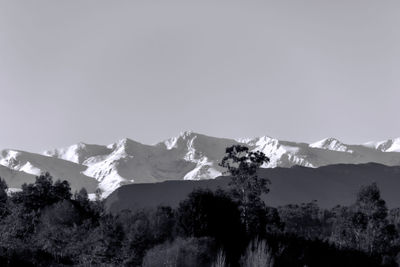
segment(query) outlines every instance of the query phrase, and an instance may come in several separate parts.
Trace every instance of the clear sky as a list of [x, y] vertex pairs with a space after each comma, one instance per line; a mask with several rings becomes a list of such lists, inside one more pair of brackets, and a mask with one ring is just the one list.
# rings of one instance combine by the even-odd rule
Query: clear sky
[[14, 148], [37, 152], [82, 141], [89, 143], [108, 144], [126, 136], [144, 143], [154, 143], [188, 130], [221, 137], [247, 137], [267, 135], [281, 139], [309, 142], [332, 136], [349, 143], [357, 143], [400, 136], [400, 1], [332, 0], [252, 1], [187, 0], [71, 1], [38, 0], [32, 1], [0, 0], [0, 105], [1, 111], [0, 148]]

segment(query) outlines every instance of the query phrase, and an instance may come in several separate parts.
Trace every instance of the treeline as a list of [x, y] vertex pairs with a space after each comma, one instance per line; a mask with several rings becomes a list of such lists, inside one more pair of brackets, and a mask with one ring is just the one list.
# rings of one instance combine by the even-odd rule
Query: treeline
[[68, 181], [53, 181], [49, 174], [38, 176], [35, 183], [23, 185], [21, 191], [8, 195], [5, 181], [0, 181], [0, 266], [142, 266], [146, 267], [175, 266], [274, 266], [307, 267], [320, 266], [398, 266], [399, 249], [400, 209], [389, 210], [381, 198], [378, 187], [374, 184], [362, 187], [354, 204], [348, 207], [338, 207], [328, 210], [320, 209], [316, 202], [272, 208], [256, 201], [244, 208], [231, 191], [194, 190], [176, 209], [169, 207], [159, 207], [152, 210], [123, 211], [117, 214], [109, 214], [104, 209], [102, 200], [89, 201], [86, 189], [72, 195]]

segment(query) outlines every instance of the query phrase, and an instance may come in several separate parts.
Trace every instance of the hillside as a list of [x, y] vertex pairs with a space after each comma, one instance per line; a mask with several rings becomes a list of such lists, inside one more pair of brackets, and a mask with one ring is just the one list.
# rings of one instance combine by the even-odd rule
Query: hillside
[[[263, 169], [259, 172], [260, 177], [267, 177], [271, 182], [270, 193], [262, 197], [268, 205], [277, 206], [295, 203], [299, 204], [316, 200], [321, 207], [330, 208], [336, 205], [349, 205], [355, 201], [356, 194], [361, 186], [376, 182], [381, 190], [382, 196], [386, 201], [389, 207], [400, 207], [400, 200], [397, 195], [400, 187], [400, 166], [391, 167], [373, 163], [356, 165], [348, 164], [333, 165], [316, 168], [299, 167]], [[106, 206], [109, 211], [116, 212], [125, 209], [132, 209], [154, 207], [158, 205], [165, 205], [176, 207], [194, 188], [208, 188], [214, 190], [218, 188], [226, 188], [229, 181], [229, 177], [219, 177], [213, 180], [193, 181], [170, 181], [153, 184], [135, 184], [122, 186], [111, 194], [106, 200]]]

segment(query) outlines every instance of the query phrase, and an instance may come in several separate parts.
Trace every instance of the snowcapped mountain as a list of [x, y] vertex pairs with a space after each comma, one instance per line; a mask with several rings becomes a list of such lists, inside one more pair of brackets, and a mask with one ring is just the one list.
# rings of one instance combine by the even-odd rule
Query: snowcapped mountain
[[349, 148], [349, 147], [338, 140], [334, 138], [327, 138], [311, 144], [310, 143], [309, 147], [316, 148], [324, 149], [328, 150], [332, 150], [336, 151], [353, 153], [354, 151], [350, 149]]
[[197, 180], [214, 178], [221, 175], [224, 170], [217, 165], [224, 155], [226, 147], [236, 144], [246, 145], [252, 150], [258, 150], [263, 152], [270, 158], [270, 162], [263, 167], [267, 168], [276, 167], [289, 167], [297, 165], [313, 168], [332, 164], [345, 163], [354, 164], [374, 162], [391, 166], [400, 165], [400, 138], [377, 142], [371, 142], [361, 145], [351, 145], [345, 144], [334, 138], [328, 138], [311, 144], [283, 141], [266, 136], [253, 138], [236, 139], [238, 140], [212, 137], [192, 132], [184, 132], [177, 136], [153, 145], [147, 145], [128, 139], [123, 139], [107, 146], [80, 143], [68, 147], [46, 151], [42, 154], [38, 154], [14, 150], [2, 150], [0, 157], [0, 176], [5, 179], [12, 187], [18, 187], [25, 182], [32, 182], [35, 176], [47, 171], [57, 178], [69, 180], [74, 191], [84, 187], [91, 193], [100, 187], [105, 197], [121, 185], [132, 183], [150, 183], [171, 180]]
[[397, 139], [392, 139], [376, 142], [368, 142], [363, 145], [371, 148], [374, 148], [381, 151], [386, 152], [400, 152], [400, 138], [395, 138]]
[[46, 156], [38, 154], [15, 150], [2, 150], [0, 157], [0, 167], [4, 167], [11, 170], [14, 178], [10, 178], [9, 174], [0, 171], [0, 177], [6, 180], [9, 187], [20, 187], [23, 183], [35, 181], [35, 176], [39, 175], [43, 172], [50, 172], [55, 177], [69, 181], [73, 190], [78, 190], [84, 186], [89, 192], [93, 192], [96, 190], [98, 182], [92, 178], [83, 174], [86, 168], [85, 166], [59, 158]]

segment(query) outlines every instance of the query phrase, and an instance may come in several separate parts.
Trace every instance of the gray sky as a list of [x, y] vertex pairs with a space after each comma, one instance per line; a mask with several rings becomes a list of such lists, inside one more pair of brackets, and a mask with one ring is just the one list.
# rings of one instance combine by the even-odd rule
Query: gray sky
[[345, 142], [356, 143], [400, 136], [400, 1], [356, 1], [352, 0], [334, 1], [265, 1], [207, 1], [203, 0], [161, 1], [70, 1], [38, 0], [32, 1], [0, 0], [0, 103], [1, 113], [0, 148], [15, 148], [34, 151], [69, 145], [80, 141], [105, 144], [127, 137], [146, 143], [153, 143], [175, 135], [184, 130], [190, 130], [221, 137], [239, 137], [269, 135], [277, 138], [298, 141], [315, 141], [332, 135]]

